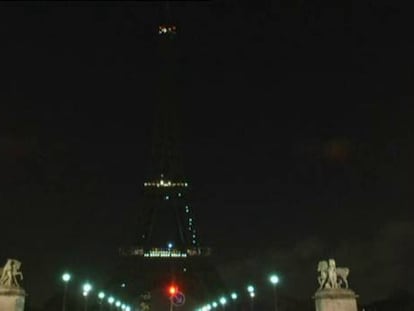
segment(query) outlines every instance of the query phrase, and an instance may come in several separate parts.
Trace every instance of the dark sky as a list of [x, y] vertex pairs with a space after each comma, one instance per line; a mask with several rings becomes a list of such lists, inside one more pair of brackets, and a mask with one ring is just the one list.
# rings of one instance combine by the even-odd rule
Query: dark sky
[[[334, 255], [339, 265], [351, 267], [350, 284], [366, 301], [383, 297], [401, 286], [412, 290], [414, 242], [412, 182], [413, 164], [413, 76], [414, 24], [407, 9], [387, 1], [352, 1], [342, 8], [327, 1], [268, 2], [261, 7], [232, 2], [172, 2], [171, 11], [178, 24], [179, 73], [185, 167], [193, 193], [192, 205], [196, 214], [202, 241], [214, 247], [222, 272], [230, 283], [244, 282], [241, 271], [249, 278], [274, 268], [283, 275], [286, 293], [310, 298], [316, 288], [316, 262]], [[75, 273], [99, 280], [108, 271], [119, 244], [124, 240], [129, 214], [137, 208], [147, 166], [157, 93], [157, 25], [160, 20], [162, 3], [148, 2], [63, 2], [2, 2], [0, 13], [0, 199], [2, 226], [1, 261], [13, 256], [23, 261], [30, 303], [40, 305], [59, 285], [58, 275], [68, 266]]]

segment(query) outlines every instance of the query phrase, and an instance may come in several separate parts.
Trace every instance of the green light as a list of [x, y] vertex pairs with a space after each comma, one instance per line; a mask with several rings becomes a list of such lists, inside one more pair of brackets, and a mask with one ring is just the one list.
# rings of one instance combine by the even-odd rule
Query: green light
[[232, 294], [231, 292], [231, 298], [234, 300], [236, 300], [238, 296], [237, 297], [237, 293], [233, 292]]
[[103, 299], [105, 298], [105, 293], [103, 292], [99, 292], [98, 297], [98, 298], [102, 300]]
[[269, 281], [274, 285], [278, 284], [279, 282], [279, 278], [278, 276], [274, 274], [275, 275], [272, 275], [269, 277]]
[[227, 301], [225, 297], [221, 297], [220, 299], [220, 303], [223, 305], [225, 305]]
[[250, 293], [254, 292], [255, 289], [254, 288], [252, 285], [250, 285], [247, 287], [247, 291]]
[[87, 282], [87, 284], [86, 282], [83, 286], [83, 290], [85, 294], [86, 292], [86, 294], [90, 291], [92, 290], [92, 286], [91, 284]]
[[68, 273], [64, 273], [62, 276], [62, 280], [66, 283], [70, 281], [71, 279], [71, 275]]
[[112, 296], [108, 298], [108, 303], [112, 305], [113, 304], [115, 300], [114, 297], [113, 298]]

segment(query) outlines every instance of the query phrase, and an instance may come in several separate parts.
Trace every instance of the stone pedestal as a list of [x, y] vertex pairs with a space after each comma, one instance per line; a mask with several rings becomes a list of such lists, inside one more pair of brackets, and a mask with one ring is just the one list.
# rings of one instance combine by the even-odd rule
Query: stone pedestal
[[19, 288], [15, 288], [1, 287], [0, 285], [0, 310], [3, 311], [24, 311], [25, 296], [26, 296], [25, 292], [23, 289]]
[[358, 297], [353, 291], [349, 289], [339, 288], [332, 289], [326, 288], [327, 289], [318, 290], [313, 298], [315, 299], [315, 305], [316, 311], [357, 311], [357, 307], [356, 298]]

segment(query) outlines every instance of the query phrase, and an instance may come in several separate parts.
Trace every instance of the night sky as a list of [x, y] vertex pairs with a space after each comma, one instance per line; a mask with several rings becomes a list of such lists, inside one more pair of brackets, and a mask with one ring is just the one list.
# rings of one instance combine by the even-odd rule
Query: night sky
[[[192, 191], [192, 204], [203, 243], [213, 247], [220, 272], [232, 287], [263, 277], [271, 270], [279, 271], [283, 280], [282, 290], [288, 295], [309, 299], [317, 288], [317, 261], [334, 255], [338, 265], [351, 267], [350, 285], [365, 302], [381, 298], [400, 288], [413, 291], [414, 261], [413, 179], [414, 53], [413, 21], [407, 9], [393, 2], [381, 1], [351, 1], [341, 7], [326, 1], [268, 2], [261, 7], [241, 4], [236, 1], [172, 2], [171, 12], [178, 25], [177, 43], [179, 50], [179, 95], [185, 169]], [[63, 2], [2, 2], [0, 11], [0, 198], [2, 231], [0, 261], [15, 257], [22, 261], [29, 304], [39, 306], [61, 287], [59, 275], [65, 269], [92, 280], [105, 279], [119, 245], [130, 239], [131, 213], [137, 209], [148, 166], [158, 87], [157, 27], [163, 2]]]

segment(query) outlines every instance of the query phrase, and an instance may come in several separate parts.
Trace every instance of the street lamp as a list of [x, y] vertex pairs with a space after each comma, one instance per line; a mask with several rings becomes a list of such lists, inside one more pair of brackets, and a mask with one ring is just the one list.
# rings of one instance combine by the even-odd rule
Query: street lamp
[[117, 301], [116, 301], [115, 305], [118, 309], [121, 305], [121, 302], [119, 300]]
[[224, 296], [220, 298], [219, 301], [223, 308], [224, 311], [225, 307], [225, 306], [227, 302], [227, 300]]
[[250, 307], [251, 311], [253, 311], [254, 307], [254, 300], [255, 294], [255, 290], [254, 286], [250, 285], [247, 287], [247, 291], [248, 291], [251, 298], [250, 305]]
[[86, 282], [83, 286], [82, 288], [83, 290], [83, 295], [85, 298], [84, 306], [84, 310], [87, 311], [87, 300], [89, 292], [92, 290], [92, 285], [90, 283]]
[[108, 301], [108, 302], [110, 306], [110, 310], [112, 310], [112, 305], [114, 304], [115, 298], [111, 296], [110, 296], [107, 301]]
[[279, 282], [279, 278], [276, 274], [272, 274], [269, 278], [269, 280], [273, 286], [274, 302], [274, 310], [276, 311], [278, 310], [277, 303], [277, 285]]
[[66, 306], [67, 291], [68, 283], [71, 279], [71, 275], [69, 273], [65, 272], [62, 276], [62, 280], [64, 283], [64, 289], [62, 305], [62, 311], [65, 311], [66, 307]]
[[230, 295], [231, 298], [233, 302], [233, 308], [231, 309], [236, 310], [238, 309], [236, 302], [236, 301], [238, 297], [237, 293], [236, 292], [232, 292]]
[[101, 293], [100, 291], [98, 295], [99, 301], [99, 309], [102, 310], [103, 306], [103, 300], [105, 297], [105, 293], [101, 291]]

